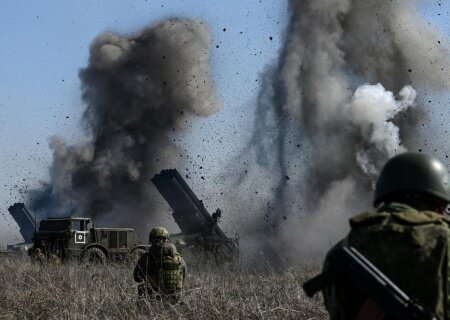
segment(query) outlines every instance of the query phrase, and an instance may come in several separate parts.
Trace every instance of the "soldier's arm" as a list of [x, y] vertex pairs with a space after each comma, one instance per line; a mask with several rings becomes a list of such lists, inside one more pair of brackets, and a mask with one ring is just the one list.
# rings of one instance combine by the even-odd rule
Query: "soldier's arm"
[[143, 254], [138, 261], [137, 265], [136, 265], [133, 273], [133, 277], [136, 282], [140, 282], [144, 281], [146, 273], [147, 263], [148, 265], [147, 260], [148, 255], [147, 254]]
[[[343, 319], [341, 312], [342, 310], [339, 309], [339, 302], [336, 285], [333, 284], [323, 290], [323, 294], [324, 302], [325, 306], [329, 313], [332, 320], [338, 320], [345, 319], [345, 316]], [[341, 248], [348, 243], [348, 239], [346, 238], [339, 242], [327, 253], [323, 267], [323, 272], [327, 271], [329, 267], [329, 257], [337, 250]]]

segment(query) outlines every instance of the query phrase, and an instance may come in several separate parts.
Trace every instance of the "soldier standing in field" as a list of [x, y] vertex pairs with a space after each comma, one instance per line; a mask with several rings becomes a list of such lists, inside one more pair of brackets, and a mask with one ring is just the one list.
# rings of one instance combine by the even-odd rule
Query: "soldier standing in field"
[[[450, 180], [448, 172], [442, 163], [432, 156], [420, 153], [405, 153], [394, 157], [385, 164], [376, 183], [374, 204], [378, 211], [363, 213], [350, 219], [351, 232], [328, 253], [323, 269], [327, 269], [328, 258], [336, 250], [344, 246], [353, 246], [358, 250], [410, 297], [415, 297], [421, 305], [427, 308], [436, 315], [438, 319], [450, 319], [449, 279], [450, 275], [449, 259], [450, 247], [450, 220], [444, 214], [450, 201]], [[391, 319], [390, 315], [385, 312], [383, 308], [363, 293], [358, 291], [349, 281], [342, 281], [324, 289], [325, 303], [332, 320], [366, 319]]]
[[184, 260], [178, 253], [175, 246], [169, 242], [169, 233], [164, 227], [158, 227], [151, 230], [149, 237], [151, 245], [148, 251], [140, 257], [134, 270], [134, 280], [139, 283], [138, 292], [139, 298], [154, 298], [163, 300], [171, 303], [175, 303], [179, 301], [182, 288], [184, 284], [186, 273], [186, 266]]

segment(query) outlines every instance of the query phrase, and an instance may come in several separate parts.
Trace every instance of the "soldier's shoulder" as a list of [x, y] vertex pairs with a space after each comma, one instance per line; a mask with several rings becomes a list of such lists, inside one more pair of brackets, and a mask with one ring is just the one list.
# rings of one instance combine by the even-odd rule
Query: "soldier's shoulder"
[[357, 226], [371, 224], [379, 222], [385, 219], [389, 216], [389, 212], [376, 212], [366, 211], [368, 212], [363, 212], [354, 216], [349, 219], [349, 223], [352, 228], [359, 227]]
[[450, 220], [443, 215], [436, 212], [430, 211], [402, 211], [393, 213], [394, 218], [398, 221], [405, 224], [414, 225], [423, 225], [427, 224], [440, 225], [444, 227], [449, 227]]
[[385, 220], [389, 219], [390, 223], [397, 223], [409, 225], [438, 224], [445, 226], [450, 226], [450, 219], [438, 213], [431, 211], [419, 211], [405, 207], [402, 211], [400, 207], [395, 210], [382, 210], [378, 212], [364, 212], [350, 218], [349, 222], [352, 229], [356, 229], [360, 227], [383, 223]]
[[447, 215], [437, 213], [432, 211], [421, 211], [421, 212], [428, 220], [433, 221], [442, 225], [446, 227], [446, 228], [450, 228], [450, 217], [446, 216]]

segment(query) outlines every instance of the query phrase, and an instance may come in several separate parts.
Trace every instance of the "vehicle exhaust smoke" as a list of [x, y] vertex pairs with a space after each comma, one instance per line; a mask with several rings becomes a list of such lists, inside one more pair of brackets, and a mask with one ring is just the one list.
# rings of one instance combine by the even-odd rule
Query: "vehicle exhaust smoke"
[[82, 119], [91, 136], [84, 141], [69, 146], [61, 137], [51, 137], [50, 147], [53, 151], [53, 162], [50, 167], [50, 184], [30, 194], [32, 209], [43, 215], [78, 215], [89, 216], [102, 223], [118, 223], [135, 228], [146, 233], [150, 223], [158, 223], [159, 219], [163, 219], [161, 211], [156, 210], [163, 201], [150, 181], [152, 176], [163, 168], [175, 167], [182, 162], [182, 153], [172, 141], [176, 135], [182, 133], [191, 118], [206, 117], [218, 111], [220, 106], [211, 77], [209, 62], [210, 33], [204, 23], [199, 21], [172, 19], [149, 27], [139, 32], [129, 36], [107, 32], [98, 36], [91, 45], [88, 66], [80, 71], [79, 75], [82, 83], [83, 99], [87, 105]]

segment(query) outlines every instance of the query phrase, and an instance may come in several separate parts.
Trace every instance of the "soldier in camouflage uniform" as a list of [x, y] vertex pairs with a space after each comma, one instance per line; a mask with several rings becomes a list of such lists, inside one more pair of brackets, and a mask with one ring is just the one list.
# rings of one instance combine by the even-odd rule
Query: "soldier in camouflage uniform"
[[[449, 279], [450, 275], [449, 259], [450, 247], [450, 220], [444, 214], [450, 201], [450, 177], [444, 165], [432, 156], [420, 153], [405, 153], [392, 158], [386, 163], [381, 172], [376, 185], [374, 203], [378, 211], [363, 213], [350, 219], [351, 232], [330, 251], [327, 257], [336, 249], [345, 246], [354, 246], [409, 296], [417, 298], [420, 304], [430, 309], [440, 319], [450, 319]], [[325, 303], [332, 320], [367, 319], [390, 319], [381, 306], [357, 290], [348, 281], [343, 281], [324, 290]], [[327, 258], [323, 267], [327, 269]]]
[[141, 283], [138, 288], [138, 293], [140, 298], [147, 298], [151, 297], [173, 303], [179, 302], [180, 294], [184, 284], [186, 273], [186, 266], [184, 260], [178, 253], [175, 246], [169, 242], [169, 232], [164, 228], [158, 227], [151, 230], [149, 238], [151, 245], [147, 253], [143, 254], [140, 258], [134, 270], [134, 277], [135, 281]]

